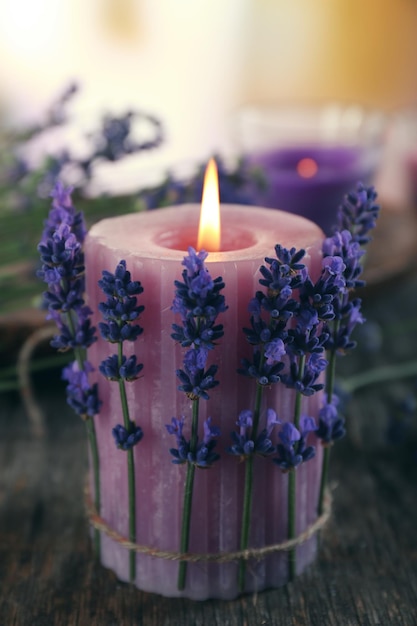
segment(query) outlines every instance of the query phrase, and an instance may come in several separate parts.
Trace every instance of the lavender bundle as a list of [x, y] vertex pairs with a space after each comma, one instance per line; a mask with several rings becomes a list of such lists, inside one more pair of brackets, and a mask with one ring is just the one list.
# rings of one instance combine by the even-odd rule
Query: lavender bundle
[[[232, 438], [236, 444], [228, 449], [233, 455], [242, 451], [239, 456], [245, 460], [245, 481], [240, 546], [241, 551], [248, 549], [251, 520], [253, 489], [253, 464], [255, 455], [268, 456], [276, 452], [270, 438], [274, 425], [278, 422], [275, 412], [268, 411], [267, 426], [258, 434], [263, 392], [267, 388], [280, 381], [280, 373], [284, 367], [282, 359], [286, 351], [285, 344], [288, 338], [287, 323], [292, 318], [296, 303], [292, 296], [292, 290], [296, 287], [298, 279], [293, 273], [298, 267], [298, 262], [304, 253], [295, 255], [295, 250], [288, 251], [277, 245], [277, 260], [267, 259], [270, 267], [261, 267], [262, 277], [259, 284], [267, 287], [267, 292], [257, 291], [249, 306], [251, 328], [243, 328], [248, 341], [254, 348], [252, 362], [246, 359], [242, 360], [242, 367], [238, 372], [256, 381], [256, 394], [253, 412], [246, 410], [240, 414], [237, 424], [240, 430], [239, 435], [232, 433]], [[242, 592], [245, 586], [246, 562], [242, 559], [239, 564], [238, 581], [239, 588]], [[280, 271], [285, 259], [285, 271]]]
[[[318, 507], [319, 516], [323, 513], [324, 498], [329, 466], [330, 446], [345, 435], [344, 419], [338, 413], [338, 399], [334, 392], [336, 360], [337, 354], [344, 354], [356, 345], [350, 338], [355, 325], [364, 321], [360, 312], [361, 300], [352, 296], [353, 291], [365, 283], [359, 278], [363, 270], [360, 259], [364, 253], [362, 246], [369, 241], [368, 232], [375, 224], [379, 209], [375, 202], [376, 194], [373, 188], [358, 184], [357, 190], [347, 196], [339, 211], [339, 225], [341, 229], [323, 243], [322, 271], [317, 281], [313, 282], [305, 268], [298, 267], [298, 302], [293, 311], [293, 319], [286, 342], [286, 349], [289, 359], [289, 370], [281, 373], [281, 382], [296, 391], [293, 424], [286, 423], [279, 435], [281, 442], [277, 447], [278, 456], [272, 460], [285, 471], [289, 471], [288, 534], [290, 539], [295, 537], [295, 475], [293, 469], [315, 455], [314, 447], [306, 445], [306, 436], [313, 431], [325, 447]], [[301, 395], [309, 396], [323, 388], [322, 384], [316, 382], [323, 371], [326, 371], [325, 400], [319, 415], [318, 426], [310, 416], [301, 416]], [[295, 548], [289, 554], [289, 575], [292, 579], [296, 572]], [[325, 350], [329, 359], [322, 358]]]
[[336, 363], [337, 357], [344, 355], [355, 347], [356, 343], [350, 337], [356, 325], [365, 321], [361, 313], [361, 299], [353, 297], [354, 291], [366, 283], [360, 278], [363, 271], [361, 259], [365, 252], [363, 248], [370, 240], [369, 232], [375, 227], [380, 208], [375, 202], [377, 195], [373, 187], [366, 187], [359, 183], [356, 190], [346, 196], [338, 211], [338, 222], [334, 235], [325, 239], [323, 246], [324, 264], [333, 257], [339, 259], [340, 269], [340, 278], [343, 282], [333, 300], [334, 318], [327, 323], [328, 338], [325, 344], [329, 362], [326, 378], [326, 398], [319, 415], [319, 427], [316, 434], [321, 440], [324, 447], [323, 465], [318, 510], [320, 515], [323, 511], [324, 497], [328, 477], [331, 445], [345, 434], [344, 420], [339, 413], [339, 401], [334, 392]]
[[[252, 502], [253, 455], [271, 456], [274, 463], [289, 475], [288, 536], [292, 540], [295, 536], [295, 468], [314, 457], [315, 448], [307, 444], [308, 435], [317, 429], [313, 417], [301, 415], [301, 401], [303, 396], [311, 396], [324, 387], [317, 381], [328, 363], [322, 356], [328, 335], [323, 322], [333, 317], [332, 300], [339, 287], [339, 274], [329, 270], [329, 265], [337, 267], [337, 260], [326, 261], [319, 281], [313, 285], [302, 260], [306, 251], [293, 248], [288, 250], [277, 244], [275, 248], [276, 258], [265, 258], [266, 265], [260, 267], [262, 277], [259, 282], [267, 291], [258, 291], [248, 307], [251, 314], [251, 328], [243, 329], [250, 344], [254, 346], [253, 361], [243, 360], [240, 373], [255, 379], [257, 384], [254, 415], [251, 433], [252, 443], [249, 450], [247, 441], [244, 503], [242, 521], [241, 550], [248, 548]], [[261, 453], [266, 449], [258, 446], [264, 437], [270, 437], [274, 424], [281, 424], [272, 408], [268, 410], [267, 426], [260, 435], [261, 441], [256, 440], [262, 401], [263, 388], [280, 382], [295, 390], [295, 400], [293, 422], [285, 421], [279, 434], [279, 443], [275, 447], [270, 440], [266, 455]], [[242, 592], [245, 585], [245, 563], [242, 559], [239, 570], [239, 587]], [[289, 569], [290, 579], [295, 575], [295, 550], [290, 552]]]
[[[142, 293], [143, 289], [140, 282], [131, 280], [130, 272], [126, 268], [126, 261], [121, 260], [113, 274], [107, 271], [102, 271], [102, 278], [98, 284], [107, 298], [105, 302], [100, 303], [99, 308], [105, 321], [99, 323], [101, 335], [106, 341], [117, 345], [117, 353], [106, 358], [99, 366], [99, 370], [108, 380], [118, 382], [124, 423], [113, 428], [112, 432], [117, 448], [127, 452], [129, 508], [129, 540], [134, 543], [136, 539], [136, 508], [135, 485], [135, 470], [133, 448], [141, 441], [143, 434], [141, 427], [136, 425], [135, 420], [130, 419], [125, 383], [136, 380], [143, 368], [143, 364], [137, 362], [137, 356], [133, 355], [127, 358], [123, 351], [124, 342], [134, 342], [143, 333], [143, 328], [136, 322], [144, 309], [144, 305], [138, 305], [136, 296]], [[130, 570], [130, 581], [134, 582], [136, 575], [136, 552], [131, 549], [129, 555]]]
[[[288, 370], [281, 376], [281, 382], [287, 387], [295, 390], [295, 399], [293, 423], [287, 422], [279, 435], [281, 442], [277, 447], [278, 456], [272, 460], [285, 472], [288, 472], [288, 538], [293, 539], [296, 535], [296, 483], [295, 470], [300, 464], [309, 460], [315, 456], [315, 447], [306, 444], [309, 433], [317, 432], [317, 426], [312, 416], [302, 415], [302, 396], [310, 397], [325, 387], [321, 381], [321, 376], [328, 366], [328, 362], [323, 355], [328, 338], [327, 323], [334, 318], [334, 299], [344, 286], [344, 281], [341, 275], [343, 267], [338, 257], [329, 257], [323, 260], [321, 273], [317, 281], [313, 282], [305, 267], [298, 267], [298, 298], [291, 327], [288, 331], [287, 353], [289, 360]], [[289, 579], [293, 579], [296, 574], [296, 548], [289, 552]]]
[[[196, 252], [191, 246], [182, 263], [185, 267], [182, 276], [183, 281], [175, 281], [175, 296], [172, 307], [173, 312], [181, 316], [182, 325], [173, 323], [172, 338], [188, 349], [183, 359], [183, 369], [177, 370], [176, 374], [180, 382], [178, 389], [186, 394], [192, 403], [191, 439], [186, 439], [183, 433], [185, 417], [173, 417], [170, 424], [166, 425], [167, 432], [176, 436], [177, 448], [170, 449], [174, 464], [187, 464], [187, 471], [185, 479], [180, 552], [184, 553], [188, 551], [191, 519], [191, 513], [195, 468], [207, 469], [220, 457], [214, 450], [216, 439], [220, 434], [219, 428], [211, 424], [211, 416], [204, 423], [204, 437], [199, 443], [199, 399], [209, 400], [208, 391], [220, 384], [215, 378], [217, 366], [212, 364], [206, 369], [209, 352], [215, 348], [215, 342], [223, 336], [223, 325], [216, 324], [217, 316], [227, 309], [224, 296], [220, 293], [224, 286], [221, 276], [213, 279], [204, 263], [208, 255], [205, 251]], [[186, 582], [187, 562], [181, 561], [179, 565], [178, 580], [178, 589], [183, 590]]]
[[[48, 311], [48, 319], [54, 319], [59, 332], [51, 341], [51, 345], [61, 351], [74, 350], [75, 361], [63, 370], [63, 379], [67, 381], [67, 402], [85, 421], [90, 445], [93, 469], [96, 511], [100, 512], [100, 493], [99, 458], [94, 421], [94, 416], [99, 412], [100, 404], [98, 397], [97, 384], [90, 385], [89, 378], [93, 368], [86, 358], [86, 349], [96, 341], [96, 330], [91, 324], [91, 310], [85, 305], [84, 296], [85, 286], [83, 245], [86, 233], [83, 215], [75, 210], [71, 200], [72, 188], [66, 188], [58, 181], [51, 194], [53, 199], [52, 206], [45, 224], [41, 241], [38, 248], [43, 266], [37, 275], [48, 285], [48, 289], [43, 295]], [[95, 530], [95, 552], [99, 557], [100, 549], [100, 534]]]

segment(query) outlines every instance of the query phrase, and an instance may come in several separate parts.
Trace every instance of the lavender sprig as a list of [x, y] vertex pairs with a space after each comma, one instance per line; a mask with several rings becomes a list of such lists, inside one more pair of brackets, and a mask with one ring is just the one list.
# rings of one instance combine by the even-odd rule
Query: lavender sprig
[[[121, 260], [113, 273], [103, 270], [102, 279], [98, 281], [99, 286], [107, 298], [98, 305], [105, 321], [98, 324], [103, 338], [110, 343], [117, 345], [117, 353], [111, 355], [102, 361], [99, 367], [100, 372], [109, 380], [118, 382], [124, 423], [113, 428], [112, 432], [117, 448], [127, 452], [129, 508], [129, 538], [131, 542], [136, 542], [136, 509], [135, 470], [133, 448], [143, 439], [143, 431], [130, 417], [125, 384], [138, 378], [143, 368], [143, 364], [137, 362], [136, 354], [127, 358], [123, 351], [123, 345], [125, 341], [133, 342], [142, 334], [143, 329], [137, 322], [144, 309], [144, 305], [138, 305], [136, 296], [141, 294], [143, 290], [141, 282], [131, 280], [131, 273], [126, 269], [126, 260]], [[136, 577], [136, 551], [130, 550], [129, 554], [130, 572], [130, 582], [134, 581]]]
[[[243, 329], [248, 341], [254, 348], [252, 360], [244, 359], [238, 372], [257, 381], [254, 411], [250, 415], [250, 438], [247, 433], [249, 416], [243, 412], [239, 418], [240, 434], [232, 434], [233, 445], [228, 451], [245, 459], [245, 480], [240, 545], [240, 550], [247, 550], [249, 541], [253, 493], [253, 467], [254, 453], [264, 451], [266, 456], [275, 451], [269, 436], [273, 422], [267, 422], [267, 428], [258, 435], [263, 391], [266, 387], [280, 381], [285, 364], [282, 360], [294, 338], [290, 337], [288, 323], [293, 317], [299, 305], [293, 297], [293, 291], [300, 286], [300, 270], [305, 266], [300, 262], [305, 254], [304, 250], [286, 249], [280, 245], [275, 245], [275, 258], [266, 257], [265, 264], [260, 269], [261, 276], [259, 283], [264, 287], [263, 291], [259, 290], [249, 304], [250, 320], [251, 327]], [[242, 559], [239, 564], [238, 583], [240, 591], [245, 589], [246, 562]], [[273, 414], [269, 413], [268, 421]]]
[[[198, 429], [199, 404], [200, 398], [206, 400], [210, 397], [208, 392], [219, 384], [215, 377], [218, 367], [213, 364], [206, 368], [209, 354], [215, 347], [217, 339], [223, 337], [223, 326], [216, 323], [218, 315], [227, 309], [224, 297], [220, 292], [225, 287], [221, 277], [213, 279], [204, 263], [208, 255], [205, 251], [196, 252], [191, 246], [182, 264], [185, 268], [182, 273], [182, 281], [175, 280], [175, 295], [172, 307], [173, 312], [181, 316], [181, 325], [174, 323], [172, 338], [188, 349], [184, 356], [182, 369], [178, 369], [176, 373], [180, 383], [178, 389], [184, 392], [192, 402], [191, 438], [187, 441], [183, 435], [184, 417], [178, 419], [174, 417], [166, 427], [168, 432], [176, 436], [178, 448], [171, 448], [170, 452], [174, 458], [173, 463], [187, 465], [184, 493], [180, 549], [181, 553], [188, 552], [194, 479], [196, 468], [209, 468], [220, 456], [213, 451], [216, 444], [215, 438], [220, 434], [217, 428], [211, 425], [211, 418], [205, 421], [203, 441], [199, 443]], [[180, 560], [178, 576], [178, 589], [183, 590], [186, 584], [187, 562]]]
[[[119, 116], [105, 115], [101, 121], [101, 126], [92, 136], [94, 148], [89, 156], [83, 160], [74, 161], [75, 165], [80, 168], [87, 180], [91, 178], [94, 165], [101, 161], [115, 162], [125, 157], [141, 151], [147, 151], [158, 147], [162, 144], [164, 137], [163, 127], [160, 121], [154, 116], [143, 112], [135, 111], [129, 111]], [[133, 136], [133, 127], [135, 120], [141, 120], [143, 127], [145, 122], [154, 133], [154, 137], [150, 138], [145, 138], [141, 141], [136, 140]]]
[[[292, 322], [290, 328], [283, 327], [283, 335], [288, 356], [288, 366], [280, 375], [281, 383], [295, 390], [295, 398], [293, 422], [286, 422], [279, 435], [280, 442], [277, 446], [277, 455], [273, 460], [283, 471], [288, 472], [288, 539], [294, 539], [296, 530], [296, 483], [295, 470], [300, 464], [313, 458], [315, 454], [315, 447], [306, 445], [306, 438], [309, 432], [315, 431], [317, 427], [311, 417], [301, 416], [302, 396], [311, 396], [324, 388], [319, 379], [329, 362], [323, 357], [324, 348], [329, 338], [327, 322], [335, 317], [334, 299], [345, 283], [342, 273], [345, 267], [341, 259], [335, 255], [323, 261], [322, 272], [317, 281], [313, 282], [306, 267], [301, 263], [305, 251], [289, 250], [276, 246], [277, 260], [268, 259], [274, 272], [263, 271], [269, 291], [272, 286], [283, 284], [284, 279], [288, 280], [292, 290], [298, 292], [297, 302], [292, 297], [290, 301]], [[289, 579], [294, 578], [296, 571], [296, 549], [289, 551]]]
[[345, 436], [345, 422], [344, 418], [340, 416], [338, 407], [339, 403], [339, 399], [337, 395], [333, 394], [330, 402], [328, 402], [327, 394], [319, 413], [319, 425], [316, 432], [316, 436], [321, 440], [323, 446], [327, 447], [331, 445], [336, 441]]
[[345, 434], [344, 421], [338, 414], [337, 403], [334, 394], [336, 359], [337, 355], [344, 355], [356, 345], [350, 336], [356, 325], [364, 322], [361, 312], [361, 299], [351, 297], [356, 288], [363, 287], [365, 283], [361, 278], [363, 267], [361, 260], [365, 252], [362, 247], [371, 240], [369, 233], [375, 226], [380, 207], [375, 203], [377, 195], [373, 187], [366, 187], [358, 182], [357, 188], [346, 196], [339, 208], [337, 225], [333, 236], [325, 239], [323, 245], [324, 263], [333, 257], [339, 257], [343, 265], [341, 275], [346, 285], [341, 287], [333, 299], [334, 319], [328, 322], [328, 338], [325, 344], [329, 362], [326, 378], [326, 391], [327, 401], [321, 410], [319, 417], [319, 427], [317, 435], [325, 446], [318, 506], [319, 515], [323, 512], [325, 490], [327, 485], [331, 445]]
[[[239, 373], [257, 380], [257, 387], [254, 413], [243, 412], [239, 418], [240, 432], [232, 434], [233, 445], [228, 451], [246, 459], [244, 503], [242, 521], [241, 550], [248, 548], [252, 499], [253, 457], [265, 441], [259, 442], [257, 436], [263, 388], [279, 381], [295, 391], [295, 399], [293, 421], [283, 425], [276, 448], [271, 444], [264, 449], [276, 453], [274, 461], [283, 471], [288, 472], [288, 538], [295, 538], [295, 513], [296, 493], [295, 468], [315, 456], [315, 448], [306, 444], [307, 434], [318, 429], [312, 418], [301, 415], [302, 397], [313, 395], [324, 388], [319, 378], [329, 362], [322, 356], [330, 337], [328, 323], [336, 317], [337, 303], [335, 299], [346, 286], [346, 279], [343, 273], [347, 267], [342, 258], [335, 253], [323, 260], [322, 271], [317, 281], [313, 281], [302, 261], [306, 251], [275, 245], [275, 257], [267, 257], [264, 265], [260, 268], [261, 278], [259, 282], [266, 289], [257, 292], [249, 306], [251, 327], [243, 329], [247, 339], [254, 348], [252, 359], [244, 359]], [[296, 567], [296, 553], [294, 548], [289, 555], [289, 578], [294, 578]], [[245, 564], [242, 560], [239, 569], [239, 587], [242, 592], [245, 584]], [[356, 267], [350, 265], [352, 279], [356, 279]], [[249, 420], [252, 433], [248, 437]]]
[[[85, 304], [84, 297], [85, 287], [83, 246], [86, 230], [82, 213], [76, 211], [71, 198], [72, 188], [65, 188], [59, 180], [52, 190], [52, 206], [45, 222], [42, 237], [38, 247], [43, 265], [37, 275], [48, 285], [48, 290], [43, 294], [44, 302], [48, 309], [48, 319], [54, 319], [60, 333], [51, 340], [51, 345], [61, 351], [73, 350], [76, 358], [74, 362], [65, 368], [62, 376], [67, 382], [67, 402], [85, 421], [91, 452], [95, 492], [94, 497], [96, 510], [100, 513], [100, 491], [99, 458], [94, 421], [94, 417], [99, 411], [100, 405], [97, 384], [90, 385], [89, 376], [94, 369], [86, 358], [86, 349], [96, 341], [96, 330], [90, 322], [91, 311]], [[100, 531], [94, 530], [94, 544], [97, 557], [100, 553]]]
[[62, 370], [62, 379], [67, 381], [68, 384], [66, 389], [67, 395], [67, 403], [72, 407], [75, 412], [87, 420], [94, 417], [99, 411], [101, 404], [98, 398], [98, 387], [96, 382], [91, 386], [88, 379], [89, 373], [95, 370], [88, 361], [84, 360], [82, 368], [77, 360], [76, 360]]

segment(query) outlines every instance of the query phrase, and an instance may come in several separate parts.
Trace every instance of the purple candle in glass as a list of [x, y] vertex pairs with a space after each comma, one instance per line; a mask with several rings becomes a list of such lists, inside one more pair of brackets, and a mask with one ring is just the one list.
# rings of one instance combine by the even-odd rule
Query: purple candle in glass
[[266, 179], [266, 189], [257, 192], [256, 203], [262, 206], [280, 209], [301, 215], [317, 223], [326, 233], [330, 233], [336, 217], [336, 211], [344, 195], [352, 189], [358, 181], [369, 184], [373, 173], [373, 167], [369, 164], [364, 164], [360, 148], [345, 146], [298, 146], [280, 148], [255, 155], [250, 158], [251, 162], [261, 167]]
[[337, 105], [312, 107], [249, 108], [242, 111], [240, 117], [240, 131], [241, 147], [250, 164], [260, 168], [265, 178], [266, 187], [257, 191], [253, 202], [260, 206], [275, 208], [301, 215], [317, 223], [328, 235], [336, 221], [337, 210], [345, 194], [352, 190], [359, 181], [369, 185], [372, 181], [379, 160], [384, 118], [380, 113], [366, 113], [358, 107], [341, 107]]

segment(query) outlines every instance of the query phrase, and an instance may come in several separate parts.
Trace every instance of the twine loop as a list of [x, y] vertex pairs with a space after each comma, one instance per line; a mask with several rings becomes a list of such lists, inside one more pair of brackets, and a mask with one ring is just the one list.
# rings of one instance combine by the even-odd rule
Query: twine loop
[[286, 540], [282, 542], [258, 548], [250, 548], [243, 550], [229, 552], [205, 553], [183, 553], [175, 551], [168, 551], [132, 542], [127, 539], [110, 526], [98, 513], [92, 501], [88, 485], [85, 489], [85, 504], [89, 521], [94, 528], [102, 532], [126, 549], [157, 558], [174, 561], [196, 562], [207, 562], [226, 563], [239, 560], [260, 559], [271, 554], [291, 550], [305, 542], [325, 526], [331, 516], [332, 501], [330, 492], [326, 492], [323, 512], [317, 519], [295, 538]]

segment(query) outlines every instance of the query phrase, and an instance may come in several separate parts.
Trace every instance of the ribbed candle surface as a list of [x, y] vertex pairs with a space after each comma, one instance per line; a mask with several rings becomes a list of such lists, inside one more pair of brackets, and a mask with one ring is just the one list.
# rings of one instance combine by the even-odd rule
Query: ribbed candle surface
[[[199, 211], [198, 205], [185, 205], [103, 220], [91, 228], [85, 247], [88, 304], [95, 313], [94, 322], [98, 323], [97, 304], [105, 298], [97, 285], [103, 269], [113, 272], [121, 259], [125, 259], [133, 280], [140, 280], [144, 289], [139, 301], [146, 307], [140, 319], [144, 332], [135, 343], [127, 346], [125, 352], [134, 351], [144, 366], [141, 378], [126, 385], [131, 417], [144, 431], [143, 440], [134, 448], [136, 477], [137, 542], [161, 550], [178, 551], [186, 467], [173, 465], [169, 450], [175, 443], [164, 427], [175, 417], [185, 415], [188, 428], [191, 423], [191, 402], [177, 388], [179, 382], [174, 372], [181, 367], [184, 351], [171, 337], [171, 325], [176, 319], [170, 308], [174, 294], [174, 279], [181, 279], [182, 261], [189, 245], [196, 246]], [[244, 464], [226, 452], [240, 410], [254, 407], [255, 382], [236, 373], [242, 357], [251, 355], [251, 349], [242, 331], [249, 323], [248, 303], [259, 288], [259, 268], [266, 256], [274, 256], [274, 244], [307, 249], [305, 261], [314, 277], [320, 272], [322, 232], [315, 224], [296, 215], [262, 208], [225, 205], [222, 209], [222, 252], [210, 253], [206, 261], [212, 277], [222, 276], [226, 286], [223, 292], [229, 309], [217, 318], [224, 326], [224, 336], [211, 354], [211, 361], [218, 365], [219, 386], [209, 392], [210, 401], [200, 400], [200, 426], [209, 415], [222, 431], [216, 449], [222, 456], [209, 470], [196, 469], [189, 550], [194, 553], [239, 551], [243, 488]], [[102, 408], [96, 422], [100, 459], [102, 517], [114, 529], [128, 538], [128, 506], [126, 453], [116, 448], [111, 431], [116, 424], [123, 423], [117, 383], [108, 382], [100, 375], [98, 379]], [[167, 596], [183, 596], [199, 600], [210, 598], [232, 599], [238, 595], [236, 562], [218, 564], [202, 562], [188, 564], [186, 589], [177, 591], [178, 562], [137, 554], [137, 588]], [[261, 547], [285, 541], [287, 532], [287, 477], [270, 459], [256, 458], [254, 464], [254, 491], [250, 547]], [[321, 467], [321, 449], [318, 445], [316, 458], [297, 469], [297, 532], [301, 532], [315, 520]], [[287, 554], [278, 553], [259, 560], [248, 561], [246, 591], [259, 591], [284, 584], [288, 575]], [[264, 424], [266, 408], [273, 407], [282, 421], [293, 420], [294, 392], [277, 383], [264, 393], [260, 429]], [[102, 563], [124, 581], [129, 579], [129, 552], [102, 533]], [[96, 369], [101, 361], [116, 349], [100, 338], [89, 350], [89, 359]], [[314, 558], [317, 543], [314, 538], [298, 548], [297, 570], [302, 571]], [[303, 398], [303, 413], [317, 416], [321, 393], [309, 398]]]

